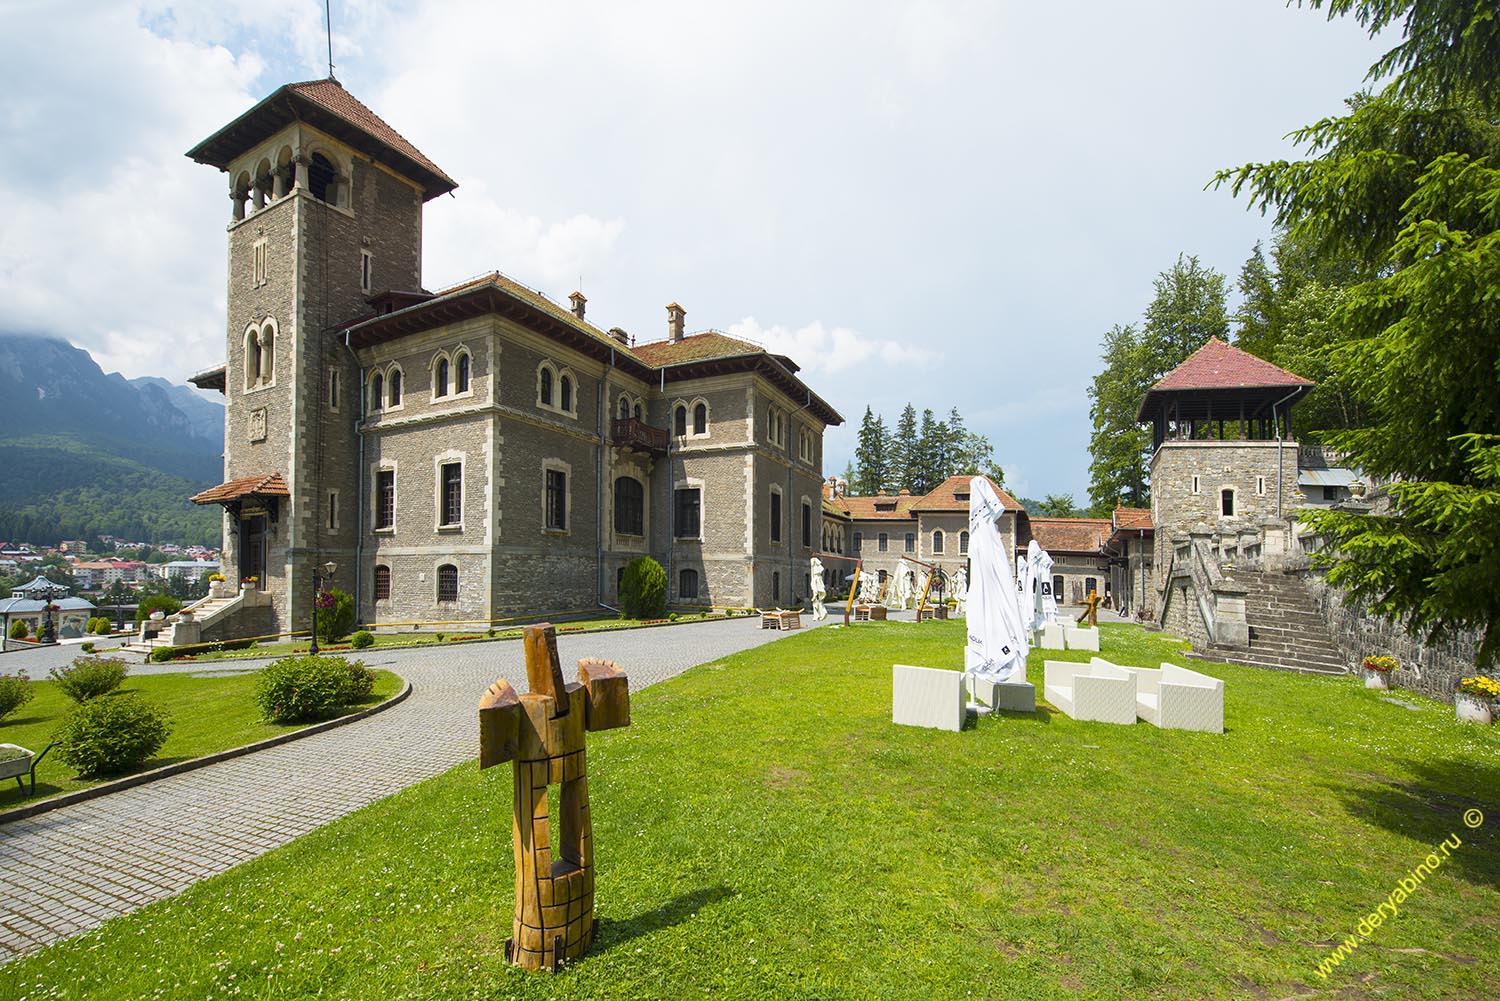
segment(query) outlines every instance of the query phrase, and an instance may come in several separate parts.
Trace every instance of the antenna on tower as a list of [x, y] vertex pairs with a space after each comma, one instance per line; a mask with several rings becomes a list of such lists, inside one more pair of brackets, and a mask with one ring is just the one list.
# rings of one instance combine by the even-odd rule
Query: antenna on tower
[[325, 21], [327, 37], [328, 65], [328, 77], [330, 80], [334, 79], [334, 65], [332, 55], [331, 10], [331, 0], [325, 0]]

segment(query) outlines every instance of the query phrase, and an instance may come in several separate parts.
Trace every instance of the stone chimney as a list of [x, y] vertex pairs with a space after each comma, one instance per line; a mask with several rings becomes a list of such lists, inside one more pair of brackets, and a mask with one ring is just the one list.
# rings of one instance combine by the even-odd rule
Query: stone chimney
[[679, 342], [683, 339], [685, 323], [685, 309], [674, 301], [666, 307], [668, 315], [669, 341], [674, 342]]
[[625, 346], [629, 346], [629, 336], [625, 330], [617, 326], [609, 329], [608, 333], [610, 337], [618, 343]]
[[586, 298], [580, 291], [575, 291], [570, 294], [571, 310], [575, 316], [582, 320], [585, 316]]

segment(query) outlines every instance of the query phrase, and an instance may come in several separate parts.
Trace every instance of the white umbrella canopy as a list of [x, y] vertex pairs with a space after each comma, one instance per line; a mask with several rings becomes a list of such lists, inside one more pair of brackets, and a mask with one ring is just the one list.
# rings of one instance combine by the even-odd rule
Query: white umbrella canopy
[[1009, 559], [1000, 536], [998, 522], [1006, 509], [987, 479], [977, 477], [971, 480], [969, 525], [971, 574], [968, 582], [966, 615], [968, 642], [965, 652], [965, 671], [984, 679], [1000, 682], [1024, 680], [1028, 643], [1016, 600], [1016, 588]]
[[1043, 625], [1057, 623], [1057, 605], [1052, 585], [1052, 570], [1054, 562], [1048, 553], [1037, 545], [1033, 539], [1028, 548], [1028, 558], [1031, 564], [1031, 573], [1036, 583], [1037, 601], [1037, 629]]
[[1034, 586], [1030, 571], [1030, 563], [1027, 556], [1017, 552], [1015, 557], [1016, 575], [1016, 594], [1019, 618], [1023, 629], [1030, 631], [1035, 630], [1035, 598], [1033, 592]]

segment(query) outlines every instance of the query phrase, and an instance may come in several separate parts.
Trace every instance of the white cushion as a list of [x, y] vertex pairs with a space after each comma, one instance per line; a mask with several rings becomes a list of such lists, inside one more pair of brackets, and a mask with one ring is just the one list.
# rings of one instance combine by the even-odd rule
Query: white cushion
[[893, 723], [927, 727], [956, 731], [962, 730], [966, 706], [964, 676], [961, 672], [926, 668], [899, 664], [893, 666]]

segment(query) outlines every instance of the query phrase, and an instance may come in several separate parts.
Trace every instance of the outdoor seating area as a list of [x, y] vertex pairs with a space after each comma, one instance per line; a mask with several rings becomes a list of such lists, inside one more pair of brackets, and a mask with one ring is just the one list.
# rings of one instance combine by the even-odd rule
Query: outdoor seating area
[[[1222, 733], [1224, 724], [1224, 682], [1220, 680], [1163, 661], [1158, 669], [1125, 667], [1136, 679], [1137, 717], [1162, 729], [1177, 729]], [[1109, 662], [1096, 658], [1092, 663], [1105, 664]]]
[[961, 730], [964, 722], [967, 700], [963, 674], [955, 671], [896, 664], [893, 668], [892, 721], [897, 724], [955, 731]]
[[788, 630], [798, 629], [802, 626], [799, 610], [789, 610], [775, 609], [761, 611], [761, 628], [765, 629]]
[[1137, 718], [1136, 679], [1133, 673], [1098, 659], [1087, 664], [1074, 662], [1047, 660], [1044, 671], [1044, 695], [1048, 702], [1074, 719], [1133, 725]]

